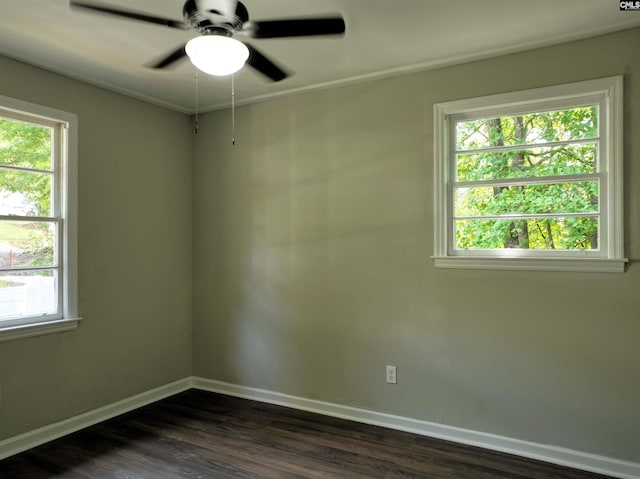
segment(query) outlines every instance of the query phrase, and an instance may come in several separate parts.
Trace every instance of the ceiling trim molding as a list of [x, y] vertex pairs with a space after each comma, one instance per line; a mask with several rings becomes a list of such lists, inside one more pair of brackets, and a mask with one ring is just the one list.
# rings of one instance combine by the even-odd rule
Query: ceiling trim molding
[[[614, 27], [606, 27], [596, 30], [591, 30], [518, 44], [486, 51], [482, 53], [462, 55], [443, 60], [438, 60], [413, 64], [374, 72], [287, 90], [243, 99], [236, 98], [235, 105], [242, 106], [276, 99], [293, 95], [380, 79], [433, 70], [520, 53], [582, 40], [586, 40], [608, 34], [639, 28], [638, 21], [634, 20]], [[219, 104], [199, 108], [200, 113], [227, 109], [231, 107], [231, 101]]]

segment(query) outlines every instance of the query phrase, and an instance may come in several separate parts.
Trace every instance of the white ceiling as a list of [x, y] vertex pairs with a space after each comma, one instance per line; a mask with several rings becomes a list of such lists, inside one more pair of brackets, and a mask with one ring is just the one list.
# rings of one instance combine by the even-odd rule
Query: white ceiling
[[[618, 0], [264, 0], [243, 0], [252, 19], [259, 20], [341, 13], [346, 23], [345, 37], [322, 37], [248, 40], [266, 55], [294, 75], [278, 83], [268, 82], [248, 67], [235, 74], [236, 100], [240, 104], [311, 88], [382, 75], [432, 68], [597, 35], [640, 25], [640, 12], [620, 12]], [[194, 37], [196, 33], [68, 8], [68, 0], [0, 0], [0, 54], [183, 112], [193, 112], [195, 108], [194, 68], [186, 59], [173, 69], [158, 71], [144, 67]], [[230, 104], [230, 79], [199, 74], [199, 110], [204, 111], [225, 107]], [[183, 0], [100, 0], [101, 4], [181, 20]]]

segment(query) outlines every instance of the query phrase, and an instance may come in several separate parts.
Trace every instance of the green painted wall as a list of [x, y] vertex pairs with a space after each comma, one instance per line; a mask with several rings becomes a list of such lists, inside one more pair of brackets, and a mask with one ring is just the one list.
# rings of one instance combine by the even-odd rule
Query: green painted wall
[[[236, 113], [237, 146], [231, 146], [230, 111], [202, 115], [200, 133], [194, 140], [193, 189], [194, 247], [194, 375], [363, 408], [634, 461], [640, 461], [640, 374], [640, 269], [634, 263], [625, 274], [595, 274], [437, 270], [432, 263], [433, 245], [433, 103], [622, 74], [625, 78], [625, 164], [626, 252], [634, 261], [640, 259], [640, 135], [640, 56], [640, 28], [592, 39], [436, 70], [316, 91], [239, 108]], [[398, 385], [385, 385], [385, 364], [398, 366]]]
[[0, 343], [0, 385], [2, 389], [2, 403], [0, 407], [0, 440], [82, 413], [187, 376], [191, 374], [191, 147], [190, 124], [186, 116], [81, 83], [0, 57], [0, 94], [77, 114], [79, 127], [79, 256], [79, 313], [84, 318], [77, 331]]

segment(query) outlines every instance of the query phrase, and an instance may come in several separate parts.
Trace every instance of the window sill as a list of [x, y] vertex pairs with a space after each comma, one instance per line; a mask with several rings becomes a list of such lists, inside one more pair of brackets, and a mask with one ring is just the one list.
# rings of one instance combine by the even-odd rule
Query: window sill
[[573, 259], [509, 258], [470, 257], [456, 256], [445, 256], [443, 257], [432, 257], [437, 268], [464, 269], [513, 270], [544, 271], [585, 272], [620, 273], [625, 272], [625, 266], [628, 260], [624, 258], [618, 259], [590, 259], [580, 258]]
[[74, 318], [25, 325], [2, 328], [0, 326], [0, 342], [16, 340], [74, 330], [77, 328], [79, 323], [82, 318]]

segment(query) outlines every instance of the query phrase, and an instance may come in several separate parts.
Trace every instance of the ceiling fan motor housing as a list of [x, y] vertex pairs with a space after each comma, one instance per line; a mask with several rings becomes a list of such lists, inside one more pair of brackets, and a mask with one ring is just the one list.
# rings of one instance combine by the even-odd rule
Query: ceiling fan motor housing
[[227, 10], [231, 3], [224, 0], [187, 0], [184, 5], [183, 10], [183, 15], [186, 21], [195, 29], [204, 34], [219, 34], [227, 36], [232, 36], [237, 32], [241, 30], [243, 26], [249, 19], [248, 11], [244, 5], [240, 2], [230, 2], [236, 7], [233, 12]]

